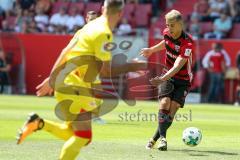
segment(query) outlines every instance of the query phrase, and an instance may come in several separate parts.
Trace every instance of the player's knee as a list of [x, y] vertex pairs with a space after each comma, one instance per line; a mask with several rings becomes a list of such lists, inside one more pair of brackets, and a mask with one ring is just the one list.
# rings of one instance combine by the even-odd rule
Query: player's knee
[[175, 101], [172, 101], [171, 103], [171, 107], [169, 108], [173, 109], [176, 108], [174, 109], [179, 109], [181, 106], [181, 104]]
[[166, 97], [164, 99], [163, 97], [160, 101], [160, 109], [162, 109], [169, 110], [171, 102], [170, 98]]

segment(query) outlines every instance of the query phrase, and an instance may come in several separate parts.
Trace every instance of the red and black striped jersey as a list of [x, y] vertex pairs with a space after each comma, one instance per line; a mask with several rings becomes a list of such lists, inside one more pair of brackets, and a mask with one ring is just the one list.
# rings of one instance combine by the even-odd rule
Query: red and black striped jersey
[[173, 39], [170, 34], [168, 29], [166, 28], [163, 33], [165, 42], [166, 54], [166, 56], [165, 63], [168, 69], [172, 68], [176, 59], [180, 56], [181, 57], [186, 58], [188, 59], [186, 63], [177, 74], [175, 74], [173, 78], [184, 80], [192, 81], [192, 65], [193, 49], [193, 41], [192, 37], [188, 34], [184, 32], [182, 32], [181, 36], [177, 39]]

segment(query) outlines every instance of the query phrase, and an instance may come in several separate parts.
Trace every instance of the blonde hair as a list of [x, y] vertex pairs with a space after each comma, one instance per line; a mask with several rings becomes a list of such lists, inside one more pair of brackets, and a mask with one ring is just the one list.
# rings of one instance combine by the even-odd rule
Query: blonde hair
[[181, 21], [182, 23], [183, 20], [182, 15], [179, 11], [175, 10], [172, 10], [165, 15], [165, 19], [169, 21]]
[[123, 10], [124, 6], [124, 0], [105, 0], [104, 2], [104, 6], [107, 10], [107, 14], [115, 14]]

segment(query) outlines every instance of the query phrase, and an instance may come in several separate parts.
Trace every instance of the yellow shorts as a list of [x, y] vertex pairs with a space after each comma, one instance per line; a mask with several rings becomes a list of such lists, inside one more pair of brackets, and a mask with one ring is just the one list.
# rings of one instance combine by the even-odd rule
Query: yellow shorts
[[[61, 102], [65, 100], [72, 100], [72, 103], [70, 107], [69, 108], [69, 112], [73, 114], [77, 114], [81, 112], [83, 110], [89, 112], [87, 111], [92, 111], [97, 109], [102, 102], [102, 100], [93, 96], [90, 90], [85, 90], [82, 92], [77, 93], [79, 94], [68, 94], [55, 91], [55, 95], [57, 102]], [[86, 88], [91, 89], [91, 84], [89, 83], [84, 82], [77, 76], [73, 74], [70, 74], [65, 80], [65, 84], [77, 86]]]

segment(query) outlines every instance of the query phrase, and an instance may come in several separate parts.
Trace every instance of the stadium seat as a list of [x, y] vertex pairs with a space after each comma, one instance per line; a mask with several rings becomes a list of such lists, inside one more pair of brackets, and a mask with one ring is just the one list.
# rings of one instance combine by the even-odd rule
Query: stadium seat
[[208, 13], [207, 12], [209, 7], [208, 3], [199, 3], [197, 6], [198, 12], [202, 14]]
[[70, 2], [63, 2], [59, 1], [54, 3], [53, 3], [52, 7], [51, 14], [57, 13], [61, 7], [66, 7], [68, 10]]
[[201, 34], [208, 33], [206, 32], [211, 32], [213, 29], [213, 23], [211, 22], [202, 22], [200, 23], [201, 29]]
[[101, 3], [97, 3], [96, 1], [96, 3], [92, 2], [88, 3], [87, 2], [85, 9], [86, 7], [85, 11], [85, 15], [84, 13], [85, 16], [87, 12], [90, 11], [94, 11], [98, 13], [100, 13], [102, 4]]
[[137, 12], [142, 13], [146, 13], [150, 15], [151, 15], [152, 11], [152, 5], [150, 4], [138, 4], [137, 6], [136, 4], [136, 9], [135, 10], [137, 14]]
[[14, 16], [10, 16], [8, 17], [7, 17], [6, 21], [7, 21], [11, 29], [14, 29], [16, 25], [16, 17]]
[[134, 18], [135, 18], [134, 20], [136, 27], [147, 27], [149, 26], [150, 18], [152, 11], [151, 13], [152, 9], [152, 5], [148, 4], [138, 4], [140, 5], [136, 5], [135, 13]]
[[84, 14], [84, 8], [85, 6], [83, 2], [80, 2], [74, 3], [73, 2], [71, 3], [70, 4], [68, 12], [71, 16], [72, 10], [72, 8], [77, 7], [80, 14]]
[[124, 18], [128, 20], [128, 22], [132, 24], [133, 20], [133, 16], [135, 9], [135, 4], [126, 4], [124, 8], [123, 17]]
[[192, 6], [200, 0], [190, 0], [192, 1], [186, 0], [178, 0], [172, 5], [177, 6], [181, 6], [183, 8], [186, 6]]
[[146, 13], [142, 13], [138, 12], [136, 13], [135, 14], [134, 23], [136, 27], [148, 27], [149, 25], [149, 15]]
[[239, 38], [240, 38], [240, 24], [234, 24], [232, 29], [231, 30], [229, 34], [229, 38], [236, 38], [234, 39]]

